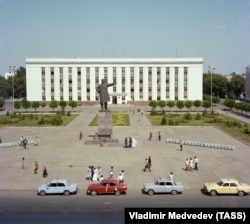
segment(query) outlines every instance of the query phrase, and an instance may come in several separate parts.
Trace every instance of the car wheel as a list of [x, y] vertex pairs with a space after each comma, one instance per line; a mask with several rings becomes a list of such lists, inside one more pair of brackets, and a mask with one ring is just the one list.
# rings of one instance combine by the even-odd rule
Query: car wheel
[[98, 195], [97, 194], [97, 192], [95, 191], [91, 191], [91, 195], [94, 196]]
[[115, 195], [118, 196], [122, 193], [119, 191], [115, 191]]
[[45, 196], [46, 194], [46, 192], [44, 191], [40, 191], [39, 195], [40, 193], [40, 196]]
[[211, 190], [213, 191], [210, 191], [210, 195], [213, 196], [217, 195], [217, 192], [215, 190]]
[[64, 190], [64, 195], [67, 196], [71, 195], [70, 194], [70, 192], [66, 190], [65, 192]]
[[172, 190], [171, 193], [172, 195], [176, 195], [177, 193], [177, 191], [176, 190]]
[[149, 191], [148, 189], [148, 195], [153, 195], [154, 193], [154, 191], [150, 189]]
[[239, 191], [238, 194], [238, 196], [244, 196], [244, 192], [243, 191]]

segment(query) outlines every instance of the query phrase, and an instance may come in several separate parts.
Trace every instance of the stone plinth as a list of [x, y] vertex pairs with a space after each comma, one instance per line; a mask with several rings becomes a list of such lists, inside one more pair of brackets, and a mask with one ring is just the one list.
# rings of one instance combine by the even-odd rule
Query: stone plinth
[[111, 137], [112, 133], [112, 112], [110, 111], [99, 111], [98, 118], [98, 136], [101, 137]]

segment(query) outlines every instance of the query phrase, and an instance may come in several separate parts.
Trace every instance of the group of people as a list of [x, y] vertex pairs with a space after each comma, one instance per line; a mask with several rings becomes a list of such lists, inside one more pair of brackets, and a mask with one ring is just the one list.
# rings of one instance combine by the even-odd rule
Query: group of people
[[144, 161], [145, 165], [143, 171], [145, 172], [147, 169], [150, 173], [151, 171], [152, 163], [151, 156], [147, 157], [149, 158], [145, 158], [145, 163]]
[[86, 181], [87, 180], [95, 182], [100, 181], [103, 179], [103, 175], [102, 170], [100, 166], [96, 167], [92, 165], [90, 166], [88, 166], [86, 177]]
[[[22, 136], [21, 135], [20, 142], [20, 146], [23, 146], [25, 150], [27, 148], [28, 142], [27, 138], [25, 138]], [[40, 141], [39, 140], [37, 136], [36, 136], [34, 140], [34, 145], [37, 146], [38, 146]]]
[[[151, 130], [149, 133], [149, 135], [148, 140], [151, 141], [153, 137], [153, 134]], [[157, 135], [158, 133], [158, 140], [161, 141], [161, 135], [162, 137], [161, 131], [158, 131]]]
[[127, 148], [136, 148], [137, 142], [134, 137], [125, 137], [124, 143], [124, 147]]
[[[38, 162], [36, 161], [35, 160], [34, 167], [34, 173], [35, 175], [38, 174], [39, 166]], [[46, 166], [43, 166], [43, 177], [46, 178], [48, 177], [48, 174]], [[24, 169], [24, 156], [22, 159], [22, 169]]]
[[23, 136], [21, 136], [20, 141], [20, 146], [23, 146], [25, 150], [27, 147], [28, 142], [27, 138], [24, 138]]
[[185, 162], [185, 170], [188, 171], [192, 171], [193, 173], [193, 170], [197, 170], [198, 172], [198, 160], [197, 156], [194, 156], [194, 159], [190, 158], [191, 159], [186, 159]]
[[[103, 172], [100, 166], [96, 167], [92, 166], [88, 166], [86, 177], [86, 181], [87, 180], [95, 182], [99, 182], [103, 180], [104, 179]], [[125, 179], [124, 174], [124, 170], [121, 170], [117, 179], [119, 182], [124, 182]], [[114, 178], [114, 168], [115, 167], [111, 166], [109, 171], [109, 175], [108, 178]]]

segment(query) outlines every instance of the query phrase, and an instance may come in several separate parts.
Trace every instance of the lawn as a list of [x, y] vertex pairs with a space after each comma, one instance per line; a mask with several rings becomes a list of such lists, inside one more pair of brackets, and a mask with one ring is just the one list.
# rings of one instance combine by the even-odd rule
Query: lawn
[[53, 113], [11, 113], [9, 114], [0, 116], [0, 127], [7, 126], [15, 127], [34, 126], [40, 127], [57, 126], [65, 126], [77, 117], [80, 114], [65, 113], [67, 114]]
[[153, 115], [149, 112], [145, 114], [152, 124], [154, 126], [213, 126], [221, 130], [235, 138], [245, 143], [250, 145], [250, 125], [235, 119], [227, 117], [221, 114], [213, 112], [213, 113], [209, 112], [191, 113], [185, 112], [187, 113], [166, 113], [165, 115], [161, 114], [157, 114]]
[[[112, 126], [130, 126], [130, 123], [129, 116], [127, 112], [120, 112], [112, 111]], [[98, 116], [97, 114], [90, 124], [90, 126], [98, 126]]]

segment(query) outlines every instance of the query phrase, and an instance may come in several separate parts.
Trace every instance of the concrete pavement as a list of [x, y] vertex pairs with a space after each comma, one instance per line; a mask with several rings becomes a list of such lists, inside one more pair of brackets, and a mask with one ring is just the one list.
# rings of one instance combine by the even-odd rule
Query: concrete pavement
[[[172, 171], [176, 180], [180, 181], [184, 184], [185, 190], [197, 189], [197, 191], [202, 188], [204, 182], [211, 181], [216, 181], [221, 178], [235, 178], [245, 182], [250, 182], [249, 164], [250, 152], [250, 147], [232, 137], [213, 127], [188, 127], [174, 126], [160, 127], [162, 126], [153, 127], [144, 115], [138, 119], [140, 113], [130, 114], [130, 119], [131, 125], [128, 127], [113, 127], [113, 138], [119, 140], [122, 145], [125, 137], [134, 137], [138, 143], [135, 149], [126, 149], [122, 147], [101, 147], [98, 145], [84, 145], [85, 140], [89, 139], [89, 135], [97, 133], [97, 127], [89, 127], [88, 124], [98, 112], [99, 106], [79, 107], [80, 115], [66, 127], [50, 127], [46, 128], [32, 127], [13, 128], [9, 127], [0, 128], [0, 135], [5, 142], [18, 140], [22, 136], [32, 139], [38, 136], [40, 140], [39, 146], [30, 145], [26, 150], [20, 147], [4, 148], [0, 148], [0, 166], [1, 170], [0, 175], [0, 190], [29, 189], [36, 191], [37, 186], [54, 178], [66, 178], [73, 182], [77, 182], [81, 191], [85, 191], [89, 183], [85, 178], [88, 165], [101, 166], [105, 177], [107, 178], [110, 166], [114, 166], [114, 175], [118, 176], [121, 169], [125, 170], [125, 179], [128, 184], [129, 190], [140, 190], [145, 182], [151, 181], [157, 177], [168, 177], [169, 173]], [[165, 143], [165, 138], [173, 138], [186, 140], [206, 142], [218, 144], [232, 145], [236, 147], [234, 151], [219, 149], [189, 146], [184, 146], [184, 150], [180, 151], [178, 145]], [[194, 157], [197, 156], [199, 160], [199, 171], [187, 172], [184, 170], [186, 158]], [[152, 159], [152, 172], [143, 172], [144, 160], [150, 155]], [[109, 109], [114, 110], [130, 111], [131, 107], [127, 105], [118, 106], [112, 104]], [[44, 164], [47, 168], [48, 172], [48, 179], [42, 178], [42, 168]], [[39, 173], [35, 176], [33, 172], [35, 160], [39, 162]], [[153, 131], [153, 137], [152, 141], [148, 141], [149, 131]], [[25, 157], [25, 168], [23, 171], [21, 164], [22, 157]], [[158, 141], [158, 131], [161, 131], [162, 136], [162, 140]], [[83, 139], [79, 140], [79, 132], [83, 130]], [[146, 112], [151, 108], [143, 106], [143, 111]]]

